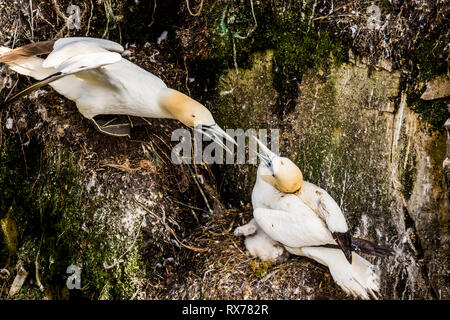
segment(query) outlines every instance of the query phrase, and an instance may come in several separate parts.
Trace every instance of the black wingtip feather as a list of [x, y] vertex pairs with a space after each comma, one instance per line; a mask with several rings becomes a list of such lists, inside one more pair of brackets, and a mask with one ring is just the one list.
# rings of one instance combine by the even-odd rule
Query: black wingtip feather
[[373, 255], [380, 257], [393, 256], [394, 252], [392, 249], [384, 247], [379, 246], [374, 243], [367, 240], [362, 239], [358, 238], [352, 238], [353, 251], [360, 252]]
[[342, 250], [346, 258], [351, 265], [352, 262], [352, 238], [349, 232], [345, 232], [343, 233], [339, 232], [336, 232], [332, 233], [334, 239]]

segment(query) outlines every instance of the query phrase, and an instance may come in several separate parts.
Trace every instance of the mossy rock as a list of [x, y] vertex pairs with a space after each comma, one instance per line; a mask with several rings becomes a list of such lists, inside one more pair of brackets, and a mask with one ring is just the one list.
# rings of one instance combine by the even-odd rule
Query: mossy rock
[[[31, 275], [37, 274], [39, 278], [30, 276], [16, 299], [27, 298], [55, 298], [70, 297], [64, 293], [67, 266], [74, 264], [82, 268], [82, 292], [72, 291], [70, 295], [90, 297], [117, 298], [130, 298], [138, 289], [136, 279], [145, 276], [145, 266], [139, 253], [140, 248], [139, 241], [135, 241], [134, 235], [125, 234], [120, 228], [120, 223], [124, 217], [122, 209], [106, 205], [107, 198], [87, 193], [80, 170], [76, 167], [75, 156], [61, 145], [51, 143], [39, 150], [40, 157], [32, 157], [27, 152], [13, 164], [11, 157], [15, 156], [14, 149], [19, 145], [13, 140], [3, 144], [8, 153], [4, 153], [2, 164], [8, 166], [8, 170], [2, 170], [2, 181], [16, 181], [16, 185], [9, 185], [10, 190], [7, 197], [2, 198], [2, 207], [12, 202], [14, 206], [1, 221], [2, 230], [9, 250], [11, 268], [19, 261]], [[16, 174], [15, 168], [24, 168], [24, 159], [38, 162], [39, 166], [32, 166], [38, 171], [32, 171], [30, 166], [27, 179]], [[38, 280], [50, 291], [41, 292], [36, 284]], [[3, 254], [0, 262], [4, 265], [8, 256]], [[108, 214], [108, 222], [97, 218]], [[118, 265], [108, 269], [105, 264]], [[9, 187], [6, 183], [1, 187]]]
[[[256, 135], [259, 129], [266, 129], [269, 134], [271, 129], [278, 128], [277, 119], [271, 116], [277, 97], [277, 93], [272, 84], [272, 75], [273, 51], [267, 51], [253, 55], [252, 69], [230, 69], [228, 73], [219, 79], [218, 88], [219, 96], [215, 104], [217, 121], [222, 124], [225, 128], [242, 129], [242, 133], [250, 133], [249, 129], [256, 129]], [[224, 183], [220, 192], [229, 194], [228, 198], [240, 197], [235, 200], [248, 200], [256, 175], [256, 165], [251, 165], [245, 164], [226, 165], [222, 165], [219, 175], [223, 175], [224, 179]], [[246, 138], [247, 143], [250, 140]]]

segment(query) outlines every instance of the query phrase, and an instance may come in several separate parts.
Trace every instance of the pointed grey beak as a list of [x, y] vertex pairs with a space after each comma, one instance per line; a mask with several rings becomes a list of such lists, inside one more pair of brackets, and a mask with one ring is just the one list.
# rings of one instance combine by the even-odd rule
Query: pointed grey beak
[[273, 172], [273, 159], [278, 156], [269, 149], [258, 139], [254, 136], [252, 136], [256, 141], [258, 144], [260, 148], [261, 153], [257, 152], [256, 153], [257, 155], [268, 169], [269, 169]]
[[222, 137], [229, 141], [233, 143], [235, 145], [237, 145], [236, 141], [222, 129], [216, 124], [215, 124], [207, 126], [208, 125], [202, 125], [194, 127], [194, 130], [201, 133], [206, 136], [208, 137], [215, 142], [220, 146], [227, 152], [233, 155], [233, 151], [228, 148], [222, 141]]

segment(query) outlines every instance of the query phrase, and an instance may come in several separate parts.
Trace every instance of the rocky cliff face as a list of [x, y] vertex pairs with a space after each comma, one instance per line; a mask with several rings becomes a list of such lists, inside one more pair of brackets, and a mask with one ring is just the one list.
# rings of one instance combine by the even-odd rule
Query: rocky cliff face
[[[316, 1], [267, 2], [251, 1], [205, 1], [201, 16], [191, 16], [184, 2], [169, 1], [154, 10], [151, 4], [79, 1], [81, 29], [70, 29], [66, 23], [68, 1], [19, 2], [0, 2], [0, 34], [4, 45], [11, 46], [58, 36], [98, 36], [129, 43], [130, 60], [162, 78], [170, 86], [192, 95], [210, 107], [218, 123], [227, 128], [280, 129], [280, 152], [294, 160], [302, 170], [305, 178], [327, 190], [343, 209], [353, 234], [392, 247], [396, 252], [390, 259], [370, 259], [382, 269], [382, 297], [388, 299], [449, 299], [448, 252], [449, 141], [443, 125], [448, 117], [448, 78], [444, 39], [434, 35], [445, 23], [445, 10], [384, 1], [381, 10], [386, 28], [371, 33], [361, 15], [354, 26], [334, 15], [339, 10], [366, 12], [360, 5], [332, 9]], [[128, 298], [255, 299], [347, 299], [325, 267], [305, 258], [291, 256], [282, 264], [270, 265], [247, 256], [242, 239], [232, 237], [234, 228], [251, 219], [250, 196], [257, 166], [253, 165], [175, 166], [170, 160], [172, 130], [181, 126], [173, 121], [151, 120], [152, 126], [134, 128], [131, 139], [108, 137], [97, 133], [77, 111], [74, 104], [46, 88], [0, 110], [0, 211], [1, 227], [0, 268], [1, 298], [57, 298], [82, 297], [92, 299]], [[423, 9], [423, 40], [415, 40], [407, 51], [400, 40], [417, 29], [416, 24], [394, 25], [395, 17], [406, 15], [402, 21], [418, 16]], [[1, 85], [3, 98], [32, 82], [3, 68]], [[82, 290], [68, 290], [65, 284], [69, 264], [81, 267]], [[367, 39], [376, 49], [362, 46]], [[167, 39], [160, 35], [169, 30]]]
[[[287, 116], [267, 122], [264, 128], [282, 128], [282, 152], [295, 160], [303, 172], [305, 180], [314, 182], [327, 190], [337, 201], [345, 213], [354, 234], [395, 248], [396, 256], [388, 260], [375, 261], [383, 268], [386, 294], [395, 298], [419, 298], [442, 297], [445, 280], [448, 249], [447, 221], [448, 203], [442, 165], [445, 157], [446, 134], [433, 128], [417, 116], [407, 104], [406, 95], [400, 88], [400, 73], [389, 71], [381, 67], [370, 72], [367, 64], [357, 60], [332, 69], [329, 74], [304, 77], [299, 85], [299, 94], [295, 107]], [[238, 106], [247, 102], [255, 117], [254, 125], [258, 126], [276, 99], [273, 88], [247, 81], [248, 73], [252, 74], [252, 79], [264, 79], [271, 68], [271, 52], [255, 60], [252, 70], [243, 70], [237, 93], [230, 93], [224, 105], [234, 102]], [[245, 194], [248, 200], [254, 182], [255, 170], [237, 169], [233, 167], [223, 194]], [[222, 80], [225, 92], [231, 89], [225, 85], [236, 75], [232, 69]], [[398, 105], [392, 103], [392, 97], [400, 97]]]

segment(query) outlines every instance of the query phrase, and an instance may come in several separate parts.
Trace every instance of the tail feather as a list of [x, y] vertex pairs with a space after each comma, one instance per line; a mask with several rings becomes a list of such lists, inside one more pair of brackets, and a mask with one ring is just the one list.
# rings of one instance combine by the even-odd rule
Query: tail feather
[[324, 265], [328, 266], [331, 274], [336, 283], [347, 293], [363, 299], [370, 299], [370, 297], [378, 300], [378, 294], [380, 287], [380, 280], [379, 271], [377, 267], [354, 252], [352, 254], [352, 264], [349, 263], [344, 254], [340, 249], [317, 247], [307, 247], [303, 248], [285, 248], [292, 253], [309, 257]]
[[359, 252], [377, 256], [380, 257], [384, 257], [393, 255], [394, 251], [392, 249], [380, 246], [370, 241], [358, 238], [352, 238], [352, 250], [356, 252]]
[[[41, 80], [47, 77], [53, 70], [53, 68], [46, 68], [42, 67], [43, 59], [35, 56], [37, 54], [44, 54], [50, 52], [43, 46], [38, 46], [34, 51], [30, 49], [23, 49], [24, 47], [31, 46], [29, 45], [15, 49], [11, 49], [0, 45], [0, 63], [6, 63], [10, 69], [18, 73], [23, 75], [30, 76], [38, 80]], [[36, 43], [31, 45], [37, 45]]]
[[[351, 251], [359, 253], [367, 254], [376, 256], [380, 257], [384, 257], [391, 256], [394, 252], [392, 249], [380, 246], [370, 241], [358, 238], [352, 237], [351, 242]], [[327, 244], [325, 245], [321, 245], [320, 247], [337, 249], [342, 247], [335, 244]]]
[[6, 51], [0, 55], [0, 63], [9, 63], [18, 62], [37, 55], [49, 54], [53, 49], [54, 44], [56, 40], [50, 40], [34, 43], [29, 44], [18, 48]]

